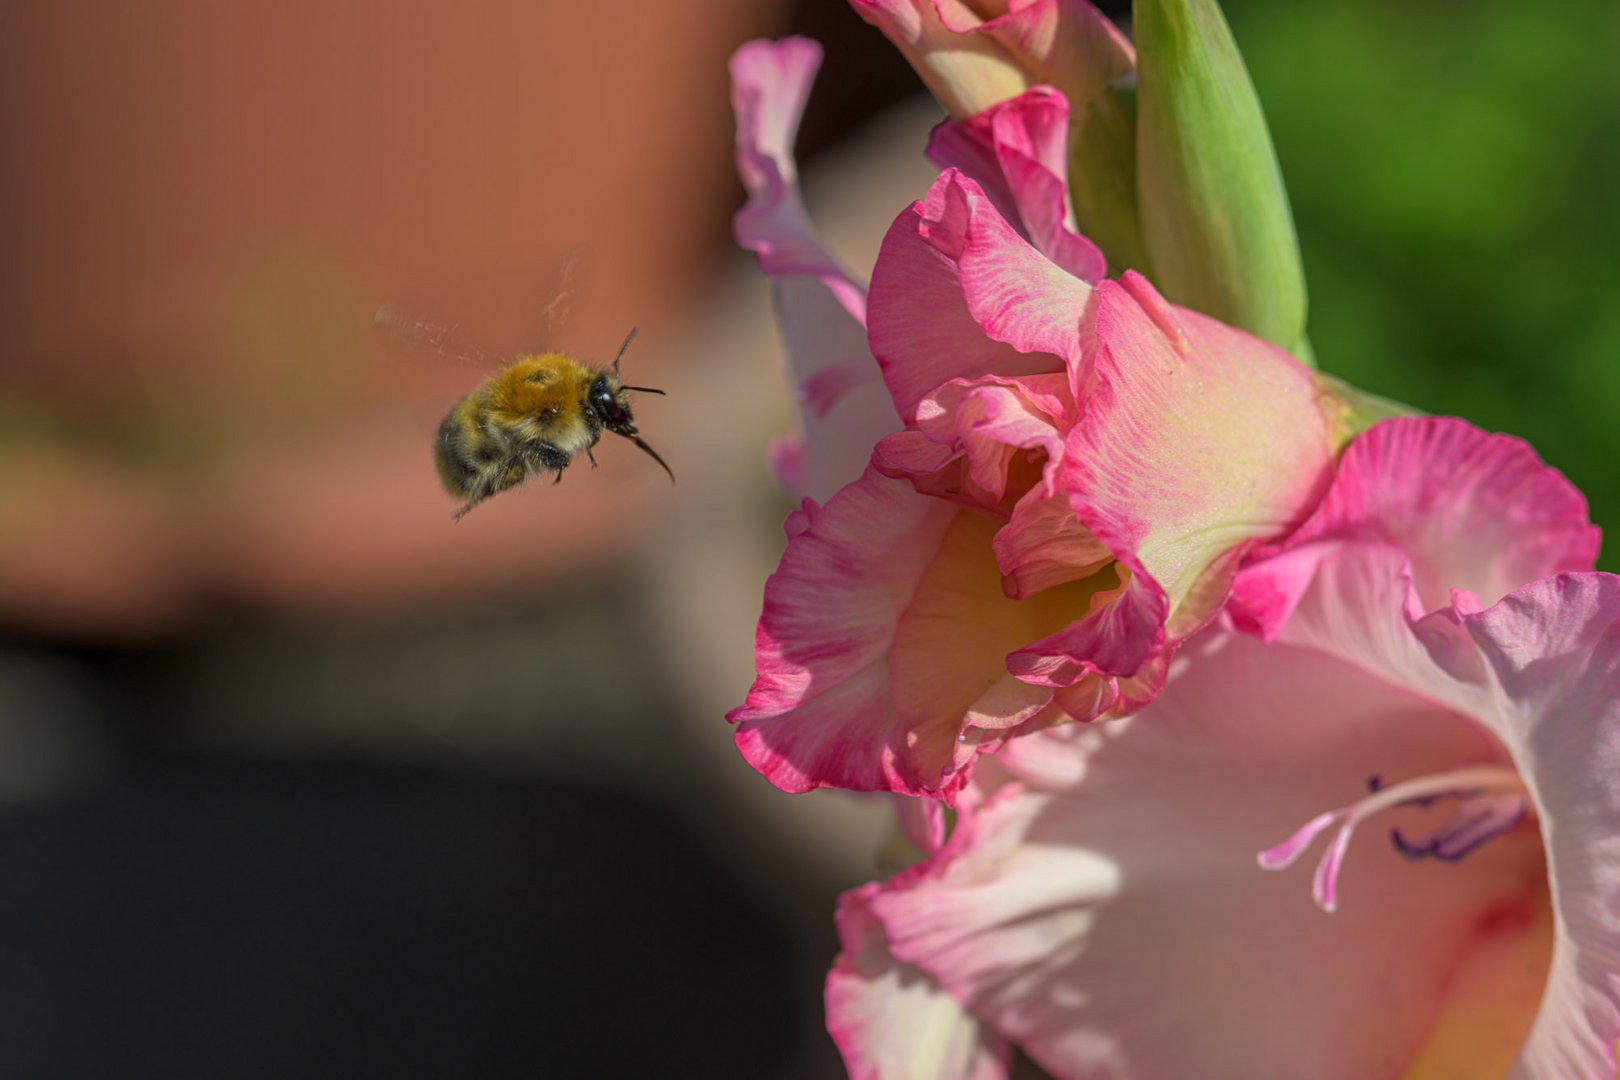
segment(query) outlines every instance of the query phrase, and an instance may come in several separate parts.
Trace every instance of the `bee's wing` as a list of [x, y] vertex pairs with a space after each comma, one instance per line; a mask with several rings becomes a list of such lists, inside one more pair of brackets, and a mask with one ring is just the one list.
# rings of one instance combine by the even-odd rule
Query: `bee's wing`
[[414, 346], [428, 348], [442, 355], [465, 361], [473, 361], [485, 366], [494, 366], [500, 361], [496, 355], [482, 348], [451, 325], [428, 321], [402, 308], [384, 307], [377, 311], [374, 322], [378, 329], [401, 341]]
[[568, 316], [574, 292], [575, 280], [580, 261], [580, 252], [576, 249], [566, 256], [559, 267], [556, 286], [550, 299], [543, 309], [539, 343], [544, 346], [550, 347]]

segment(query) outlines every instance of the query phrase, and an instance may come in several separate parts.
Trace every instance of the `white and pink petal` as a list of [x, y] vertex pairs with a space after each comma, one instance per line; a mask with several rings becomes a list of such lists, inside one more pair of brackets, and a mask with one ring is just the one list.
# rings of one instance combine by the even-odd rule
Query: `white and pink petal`
[[742, 755], [776, 786], [788, 791], [804, 791], [823, 786], [922, 793], [928, 788], [907, 746], [909, 732], [891, 697], [887, 662], [899, 622], [954, 518], [954, 506], [917, 496], [908, 485], [869, 472], [818, 508], [811, 501], [788, 522], [789, 543], [778, 568], [766, 583], [764, 606], [756, 637], [757, 678], [743, 705], [729, 714]]
[[1026, 602], [1006, 598], [991, 543], [999, 522], [991, 515], [918, 494], [909, 483], [870, 470], [819, 509], [810, 503], [790, 521], [788, 548], [767, 586], [756, 642], [757, 679], [744, 705], [730, 714], [743, 756], [778, 787], [793, 792], [826, 786], [953, 798], [974, 755], [997, 745], [1051, 700], [1051, 691], [1018, 683], [1007, 674], [1005, 655], [1022, 644], [1048, 635], [1086, 607], [1083, 583], [1051, 589]]
[[1055, 586], [1104, 572], [1113, 561], [1113, 554], [1081, 525], [1065, 496], [1047, 494], [1041, 486], [1032, 487], [1015, 506], [1007, 524], [997, 532], [992, 545], [1003, 577], [1003, 588], [1009, 597], [1023, 599]]
[[1424, 611], [1446, 606], [1453, 590], [1468, 590], [1486, 607], [1522, 584], [1556, 573], [1591, 569], [1598, 550], [1599, 531], [1590, 524], [1585, 498], [1560, 472], [1544, 464], [1528, 444], [1511, 436], [1489, 433], [1454, 417], [1399, 417], [1376, 424], [1354, 440], [1345, 451], [1330, 489], [1309, 520], [1282, 546], [1286, 549], [1325, 539], [1380, 541], [1398, 545], [1411, 560], [1414, 583]]
[[[1063, 373], [1014, 377], [986, 376], [976, 380], [952, 379], [920, 400], [912, 426], [882, 441], [875, 452], [874, 462], [885, 474], [910, 478], [919, 490], [1005, 513], [1035, 482], [1048, 494], [1056, 493], [1065, 432], [1074, 423], [1074, 405]], [[946, 466], [959, 462], [960, 466], [944, 473]]]
[[[904, 875], [869, 900], [896, 960], [912, 965], [1056, 1077], [1265, 1076], [1355, 1080], [1398, 1073], [1425, 1045], [1458, 971], [1482, 939], [1522, 933], [1545, 898], [1539, 846], [1532, 830], [1506, 834], [1458, 865], [1415, 862], [1371, 838], [1350, 853], [1340, 912], [1325, 917], [1295, 876], [1257, 871], [1252, 853], [1275, 839], [1277, 824], [1311, 817], [1326, 791], [1360, 792], [1371, 775], [1419, 774], [1491, 756], [1494, 743], [1477, 725], [1319, 654], [1218, 634], [1198, 641], [1172, 686], [1141, 716], [1105, 726], [1069, 726], [1026, 737], [977, 767], [983, 778], [1003, 769], [1011, 782], [965, 815], [940, 855], [924, 869]], [[1506, 1014], [1524, 1029], [1535, 1004], [1521, 1000]]]
[[1081, 523], [1118, 554], [1129, 553], [1166, 593], [1172, 618], [1186, 601], [1197, 600], [1200, 610], [1179, 629], [1184, 633], [1212, 615], [1236, 566], [1232, 554], [1284, 535], [1303, 522], [1327, 488], [1337, 436], [1311, 373], [1288, 354], [1254, 337], [1163, 300], [1142, 277], [1128, 272], [1120, 282], [1098, 285], [1085, 369], [1076, 374], [1084, 415], [1069, 436], [1064, 464], [1066, 489]]
[[860, 474], [877, 439], [900, 426], [866, 341], [866, 291], [833, 259], [816, 238], [801, 196], [792, 149], [804, 105], [821, 58], [820, 46], [806, 38], [789, 38], [778, 41], [752, 41], [739, 48], [731, 59], [732, 100], [737, 119], [736, 164], [749, 198], [732, 223], [738, 243], [755, 254], [771, 285], [777, 320], [801, 406], [804, 433], [777, 445], [770, 455], [773, 473], [788, 489], [823, 500]]
[[955, 116], [970, 116], [995, 103], [1014, 97], [1030, 84], [1016, 58], [992, 38], [964, 32], [947, 23], [935, 0], [851, 0], [853, 8], [865, 21], [881, 30], [908, 60], [938, 101]]
[[868, 312], [869, 340], [900, 416], [910, 422], [927, 394], [954, 378], [973, 380], [991, 375], [1009, 378], [1066, 370], [1066, 360], [1078, 356], [1080, 328], [1093, 288], [1040, 254], [1003, 219], [979, 186], [955, 169], [945, 170], [924, 198], [901, 214], [885, 236], [873, 275]]
[[1516, 590], [1487, 610], [1462, 617], [1488, 663], [1498, 697], [1494, 714], [1485, 717], [1509, 750], [1536, 807], [1552, 887], [1555, 929], [1552, 968], [1539, 1016], [1522, 1053], [1515, 1075], [1542, 1080], [1613, 1077], [1617, 1072], [1616, 1047], [1620, 1040], [1620, 578], [1605, 573], [1559, 574]]
[[1067, 188], [1069, 105], [1061, 93], [1049, 87], [1036, 86], [1010, 101], [1000, 103], [965, 121], [947, 120], [934, 130], [928, 146], [929, 159], [942, 168], [956, 167], [977, 182], [1004, 218], [1013, 224], [1036, 249], [1078, 278], [1095, 284], [1107, 275], [1107, 261], [1100, 249], [1078, 231]]
[[851, 1080], [1007, 1080], [1012, 1046], [914, 968], [895, 959], [889, 950], [886, 931], [870, 911], [871, 899], [880, 889], [875, 883], [846, 894], [840, 900], [836, 917], [842, 952], [828, 976], [825, 994], [828, 1029], [845, 1061]]
[[[1620, 784], [1620, 578], [1596, 573], [1560, 573], [1514, 590], [1484, 611], [1470, 594], [1455, 594], [1468, 602], [1424, 614], [1405, 551], [1385, 541], [1315, 539], [1256, 567], [1263, 574], [1276, 564], [1293, 564], [1285, 576], [1303, 583], [1294, 593], [1292, 614], [1277, 630], [1276, 641], [1348, 663], [1378, 681], [1470, 718], [1479, 730], [1491, 734], [1503, 760], [1515, 769], [1541, 840], [1552, 907], [1541, 931], [1549, 947], [1527, 959], [1524, 950], [1506, 950], [1493, 977], [1523, 988], [1511, 970], [1538, 963], [1539, 1012], [1510, 1075], [1534, 1080], [1613, 1077], [1616, 1067], [1614, 1048], [1620, 1040]], [[1467, 1062], [1468, 1039], [1441, 1024], [1446, 1054]], [[1504, 817], [1487, 828], [1481, 853], [1502, 842], [1491, 835], [1510, 819]], [[1421, 485], [1420, 470], [1413, 469], [1404, 482]], [[1428, 1060], [1448, 1060], [1432, 1050]]]
[[865, 322], [865, 293], [835, 261], [816, 238], [800, 193], [793, 147], [802, 113], [822, 57], [821, 46], [809, 38], [791, 37], [778, 41], [754, 40], [739, 47], [730, 60], [732, 105], [737, 119], [736, 164], [749, 200], [733, 219], [738, 244], [755, 253], [767, 277], [807, 276], [819, 281], [857, 323]]

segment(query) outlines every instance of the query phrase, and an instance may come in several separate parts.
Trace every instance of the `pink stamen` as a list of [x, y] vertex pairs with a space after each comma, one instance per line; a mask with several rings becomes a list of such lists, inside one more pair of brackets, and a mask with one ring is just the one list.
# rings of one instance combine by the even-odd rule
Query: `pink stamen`
[[1322, 831], [1341, 820], [1349, 811], [1343, 810], [1323, 813], [1312, 819], [1297, 832], [1281, 843], [1260, 853], [1258, 857], [1261, 866], [1266, 869], [1277, 870], [1291, 866]]
[[1476, 766], [1423, 776], [1380, 789], [1352, 804], [1318, 815], [1284, 841], [1259, 853], [1258, 862], [1263, 869], [1279, 870], [1291, 865], [1329, 826], [1340, 824], [1339, 830], [1318, 864], [1313, 880], [1313, 899], [1327, 913], [1336, 910], [1338, 876], [1356, 826], [1362, 821], [1381, 811], [1439, 796], [1478, 797], [1499, 797], [1506, 793], [1523, 793], [1525, 789], [1515, 770], [1501, 766]]

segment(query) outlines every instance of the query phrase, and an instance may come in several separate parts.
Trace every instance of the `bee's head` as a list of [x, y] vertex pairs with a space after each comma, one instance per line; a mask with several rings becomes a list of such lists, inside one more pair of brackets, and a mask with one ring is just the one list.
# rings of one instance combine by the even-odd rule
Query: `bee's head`
[[601, 420], [605, 428], [618, 434], [634, 437], [637, 433], [626, 395], [614, 377], [604, 374], [594, 381], [588, 395], [589, 406]]
[[589, 405], [601, 419], [606, 429], [631, 440], [664, 468], [674, 483], [673, 472], [662, 458], [639, 434], [634, 424], [628, 401], [627, 390], [659, 394], [664, 391], [651, 388], [623, 386], [619, 377], [620, 362], [636, 332], [633, 327], [615, 358], [612, 372], [603, 374], [594, 382], [589, 393]]

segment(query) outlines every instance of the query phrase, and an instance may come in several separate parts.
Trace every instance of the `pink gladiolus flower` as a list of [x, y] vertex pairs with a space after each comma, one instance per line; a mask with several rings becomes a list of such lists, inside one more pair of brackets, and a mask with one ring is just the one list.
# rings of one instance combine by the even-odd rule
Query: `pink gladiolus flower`
[[[1022, 739], [978, 765], [954, 833], [926, 863], [845, 895], [838, 916], [844, 951], [828, 979], [829, 1026], [855, 1077], [1003, 1078], [1014, 1046], [1057, 1078], [1306, 1077], [1323, 1080], [1434, 1076], [1583, 1080], [1615, 1076], [1620, 1007], [1620, 577], [1586, 572], [1596, 543], [1579, 494], [1518, 442], [1447, 420], [1388, 421], [1352, 444], [1330, 494], [1300, 540], [1245, 569], [1237, 593], [1265, 600], [1254, 623], [1272, 642], [1216, 624], [1183, 650], [1169, 688], [1141, 714], [1114, 724], [1057, 728]], [[1324, 846], [1314, 879], [1286, 865]], [[1512, 575], [1549, 576], [1515, 588]]]
[[936, 160], [959, 162], [894, 223], [881, 248], [866, 312], [868, 339], [904, 430], [881, 440], [864, 475], [819, 506], [808, 501], [788, 522], [789, 547], [768, 587], [757, 642], [758, 681], [735, 719], [744, 757], [786, 791], [831, 786], [951, 798], [975, 754], [1056, 722], [1129, 712], [1157, 694], [1174, 647], [1215, 614], [1243, 553], [1296, 527], [1320, 497], [1340, 435], [1336, 411], [1309, 371], [1279, 349], [1162, 299], [1140, 275], [1105, 282], [1103, 257], [1074, 228], [1063, 180], [1066, 105], [1053, 91], [1032, 91], [965, 124], [946, 125], [932, 142]]

